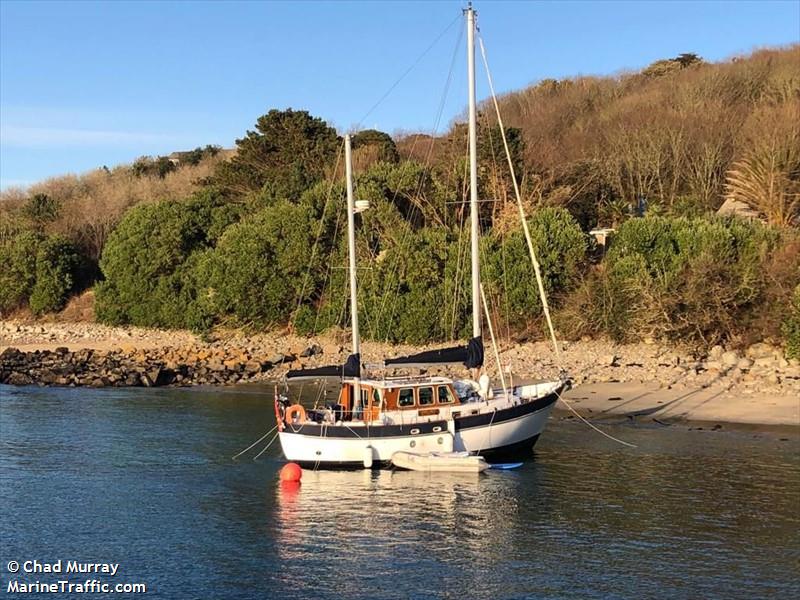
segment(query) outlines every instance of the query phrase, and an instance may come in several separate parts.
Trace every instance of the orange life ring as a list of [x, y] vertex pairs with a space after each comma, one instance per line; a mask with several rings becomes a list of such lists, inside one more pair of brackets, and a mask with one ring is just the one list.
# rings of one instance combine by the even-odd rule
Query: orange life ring
[[[301, 423], [305, 422], [306, 418], [306, 412], [303, 406], [299, 404], [295, 404], [288, 407], [285, 411], [285, 420], [287, 425], [291, 425], [295, 423]], [[298, 417], [297, 421], [294, 419], [296, 413]]]

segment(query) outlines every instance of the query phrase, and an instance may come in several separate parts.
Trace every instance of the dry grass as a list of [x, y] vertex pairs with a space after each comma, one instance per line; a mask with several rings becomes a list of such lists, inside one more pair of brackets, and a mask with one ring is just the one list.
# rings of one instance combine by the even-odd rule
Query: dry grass
[[128, 164], [109, 169], [99, 169], [79, 175], [66, 175], [52, 178], [32, 186], [26, 190], [10, 189], [0, 193], [0, 238], [9, 236], [25, 226], [30, 225], [23, 211], [28, 198], [36, 194], [45, 194], [61, 205], [56, 220], [40, 225], [46, 233], [60, 233], [74, 241], [90, 259], [97, 261], [108, 236], [126, 211], [135, 204], [153, 202], [168, 198], [182, 198], [201, 188], [205, 179], [211, 175], [216, 164], [225, 159], [225, 154], [221, 153], [214, 157], [208, 157], [195, 166], [183, 166], [161, 178], [156, 176], [136, 177]]

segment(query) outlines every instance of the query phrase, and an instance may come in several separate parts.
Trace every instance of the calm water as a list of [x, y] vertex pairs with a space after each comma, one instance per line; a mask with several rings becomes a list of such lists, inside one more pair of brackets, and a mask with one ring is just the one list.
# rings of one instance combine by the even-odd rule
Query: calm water
[[[800, 598], [800, 441], [746, 433], [612, 427], [614, 433], [639, 445], [638, 450], [619, 447], [577, 423], [553, 420], [537, 448], [536, 458], [517, 471], [463, 476], [434, 476], [405, 472], [306, 472], [300, 489], [283, 489], [278, 485], [279, 451], [276, 444], [258, 461], [230, 458], [275, 424], [269, 396], [245, 389], [236, 391], [23, 389], [0, 387], [0, 579], [6, 596], [9, 560], [120, 562], [117, 576], [94, 576], [110, 583], [145, 582], [149, 597], [178, 598], [738, 598]], [[57, 581], [65, 576], [21, 575], [18, 581]]]

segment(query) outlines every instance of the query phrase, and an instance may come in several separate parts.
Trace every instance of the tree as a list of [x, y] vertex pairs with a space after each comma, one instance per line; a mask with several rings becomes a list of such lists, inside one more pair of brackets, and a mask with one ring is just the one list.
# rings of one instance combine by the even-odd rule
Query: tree
[[352, 136], [352, 145], [354, 153], [354, 161], [356, 169], [366, 167], [375, 162], [383, 162], [396, 163], [400, 159], [395, 142], [388, 134], [374, 129], [367, 129], [359, 132]]
[[307, 111], [273, 110], [257, 119], [255, 131], [248, 131], [244, 137], [236, 141], [237, 151], [232, 159], [219, 165], [214, 180], [224, 189], [236, 195], [243, 196], [269, 188], [273, 198], [296, 200], [303, 191], [327, 175], [339, 148], [340, 139], [335, 130], [321, 119], [311, 116]]
[[68, 240], [60, 236], [51, 236], [40, 244], [36, 257], [36, 280], [31, 292], [29, 303], [33, 313], [38, 315], [48, 312], [52, 312], [60, 310], [64, 307], [70, 295], [79, 285], [82, 260], [75, 246]]
[[22, 306], [28, 299], [36, 281], [36, 259], [39, 246], [43, 239], [42, 234], [26, 231], [9, 238], [0, 243], [0, 262], [3, 266], [0, 270], [0, 312], [7, 312]]
[[[319, 254], [315, 254], [316, 264], [310, 264], [315, 231], [313, 225], [312, 210], [307, 206], [282, 201], [259, 212], [249, 219], [230, 227], [223, 235], [214, 251], [207, 258], [207, 289], [202, 295], [213, 298], [215, 310], [220, 317], [232, 317], [238, 323], [244, 325], [267, 325], [287, 322], [291, 313], [298, 306], [298, 299], [307, 300], [317, 287], [323, 259]], [[307, 269], [312, 270], [312, 282], [306, 282]]]
[[231, 205], [223, 203], [219, 195], [212, 190], [196, 194], [185, 201], [164, 201], [157, 203], [140, 205], [130, 210], [110, 236], [103, 251], [99, 264], [106, 279], [97, 286], [96, 310], [99, 320], [115, 324], [127, 323], [145, 326], [185, 327], [183, 317], [192, 299], [192, 292], [183, 293], [184, 282], [193, 280], [185, 272], [183, 266], [193, 253], [203, 251], [213, 246], [226, 227], [238, 219], [238, 211]]
[[55, 221], [59, 215], [61, 207], [61, 203], [56, 199], [44, 193], [38, 193], [33, 195], [28, 199], [23, 208], [24, 215], [32, 222], [34, 227], [40, 230], [48, 223]]

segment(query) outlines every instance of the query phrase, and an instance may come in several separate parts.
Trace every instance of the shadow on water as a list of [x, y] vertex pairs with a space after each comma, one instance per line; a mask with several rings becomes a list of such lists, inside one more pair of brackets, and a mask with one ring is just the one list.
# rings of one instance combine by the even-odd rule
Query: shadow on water
[[169, 598], [407, 598], [662, 598], [798, 596], [800, 589], [796, 576], [800, 555], [800, 462], [797, 436], [788, 442], [747, 434], [617, 427], [639, 449], [620, 448], [577, 423], [552, 421], [537, 447], [537, 455], [519, 470], [478, 475], [374, 471], [306, 471], [300, 486], [280, 485], [276, 476], [282, 463], [277, 443], [256, 463], [247, 455], [234, 462], [231, 457], [274, 426], [270, 390], [66, 390], [0, 388], [0, 501], [3, 511], [0, 552], [7, 559], [112, 561], [121, 563], [118, 580], [147, 582], [150, 596]]

